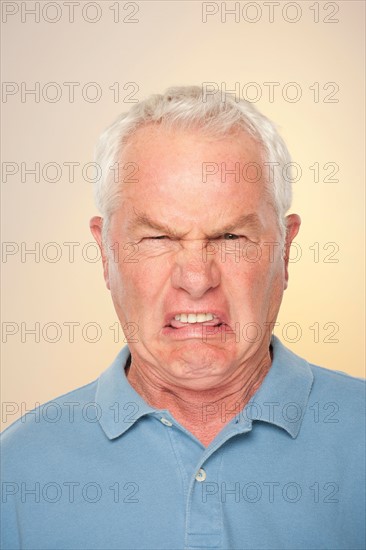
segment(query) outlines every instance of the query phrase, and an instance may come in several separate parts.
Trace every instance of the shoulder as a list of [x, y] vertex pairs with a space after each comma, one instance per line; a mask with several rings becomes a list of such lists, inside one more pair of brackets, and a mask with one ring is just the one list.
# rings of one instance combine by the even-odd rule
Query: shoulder
[[351, 446], [355, 451], [357, 445], [362, 446], [365, 439], [365, 425], [366, 387], [365, 380], [350, 375], [341, 371], [332, 370], [312, 364], [308, 364], [314, 376], [307, 408], [307, 416], [311, 421], [311, 427], [318, 425], [318, 431], [325, 440], [331, 439], [336, 448], [342, 440], [343, 451], [348, 455]]
[[342, 371], [328, 369], [314, 364], [308, 363], [314, 377], [313, 388], [313, 392], [317, 394], [330, 397], [330, 396], [338, 398], [343, 402], [347, 402], [356, 404], [360, 404], [365, 401], [365, 396], [366, 384], [364, 379], [352, 376]]
[[3, 459], [22, 455], [30, 457], [47, 443], [60, 443], [69, 437], [75, 436], [77, 426], [87, 430], [89, 425], [98, 414], [98, 404], [94, 401], [98, 379], [57, 397], [29, 411], [6, 428], [0, 435]]
[[[296, 354], [281, 343], [277, 338], [273, 338], [274, 354], [274, 361], [282, 366], [282, 374], [280, 392], [284, 393], [286, 398], [290, 401], [290, 395], [304, 413], [304, 424], [302, 428], [303, 434], [306, 426], [310, 429], [305, 433], [327, 438], [331, 437], [338, 441], [342, 438], [349, 443], [355, 438], [363, 439], [364, 435], [366, 386], [365, 380], [350, 375], [342, 371], [329, 369], [310, 362]], [[318, 427], [316, 432], [312, 432], [315, 425]]]

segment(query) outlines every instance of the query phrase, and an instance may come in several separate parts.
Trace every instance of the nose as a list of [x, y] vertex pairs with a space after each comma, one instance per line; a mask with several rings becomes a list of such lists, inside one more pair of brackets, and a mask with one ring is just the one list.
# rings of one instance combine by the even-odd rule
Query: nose
[[201, 298], [209, 290], [217, 287], [220, 283], [220, 271], [216, 260], [213, 255], [204, 254], [204, 244], [198, 240], [198, 242], [192, 241], [186, 242], [185, 244], [175, 256], [174, 263], [171, 274], [171, 281], [173, 288], [185, 290], [192, 298]]

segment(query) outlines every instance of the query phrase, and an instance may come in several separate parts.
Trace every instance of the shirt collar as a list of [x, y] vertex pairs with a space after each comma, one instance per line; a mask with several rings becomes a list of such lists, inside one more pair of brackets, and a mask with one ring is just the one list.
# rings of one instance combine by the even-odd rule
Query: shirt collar
[[101, 411], [99, 422], [105, 433], [109, 439], [113, 439], [121, 435], [137, 421], [140, 417], [158, 410], [149, 406], [139, 394], [134, 389], [129, 383], [124, 371], [127, 362], [130, 355], [130, 351], [127, 345], [122, 348], [113, 362], [101, 375], [98, 380], [96, 394], [96, 402]]
[[[276, 425], [284, 429], [294, 438], [298, 435], [306, 408], [313, 381], [313, 374], [307, 361], [296, 355], [284, 346], [277, 337], [273, 336], [271, 340], [273, 355], [272, 364], [260, 387], [243, 410], [239, 422], [256, 421], [262, 421]], [[129, 383], [124, 371], [130, 352], [129, 348], [125, 345], [120, 351], [110, 367], [102, 373], [97, 382], [96, 401], [101, 411], [99, 422], [108, 438], [113, 439], [121, 435], [140, 418], [145, 415], [159, 411], [148, 405]]]
[[271, 339], [273, 356], [271, 366], [261, 385], [244, 409], [241, 416], [251, 420], [267, 422], [279, 426], [288, 432], [295, 439], [300, 430], [308, 401], [314, 377], [308, 362], [295, 354], [283, 345], [277, 337], [273, 335]]

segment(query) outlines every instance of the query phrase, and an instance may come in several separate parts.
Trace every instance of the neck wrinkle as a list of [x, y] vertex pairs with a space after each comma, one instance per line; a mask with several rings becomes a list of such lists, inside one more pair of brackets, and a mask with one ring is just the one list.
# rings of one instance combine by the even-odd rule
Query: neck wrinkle
[[239, 414], [260, 387], [271, 366], [272, 360], [272, 349], [267, 348], [266, 352], [259, 362], [245, 367], [238, 378], [220, 387], [202, 391], [186, 389], [163, 382], [153, 373], [141, 367], [132, 360], [131, 364], [126, 370], [126, 375], [130, 384], [143, 398], [149, 405], [155, 408], [168, 410], [172, 416], [199, 439], [207, 445], [227, 423]]

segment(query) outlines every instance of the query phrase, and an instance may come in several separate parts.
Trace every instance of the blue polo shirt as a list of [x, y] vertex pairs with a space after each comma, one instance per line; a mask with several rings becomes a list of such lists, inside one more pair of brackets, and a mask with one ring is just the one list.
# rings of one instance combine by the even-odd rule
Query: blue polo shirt
[[100, 549], [167, 549], [171, 550], [226, 549], [348, 549], [365, 549], [365, 485], [364, 382], [346, 374], [311, 365], [284, 347], [276, 337], [272, 337], [273, 361], [267, 376], [249, 403], [230, 422], [225, 423], [225, 411], [215, 411], [212, 404], [203, 404], [203, 414], [222, 414], [223, 428], [207, 449], [166, 410], [153, 409], [135, 392], [123, 372], [130, 355], [128, 347], [123, 348], [111, 366], [95, 381], [45, 404], [13, 423], [2, 435], [2, 549]]

